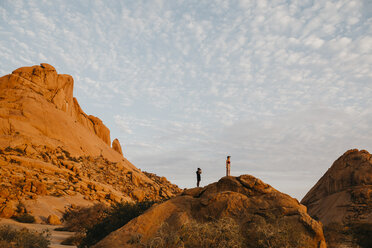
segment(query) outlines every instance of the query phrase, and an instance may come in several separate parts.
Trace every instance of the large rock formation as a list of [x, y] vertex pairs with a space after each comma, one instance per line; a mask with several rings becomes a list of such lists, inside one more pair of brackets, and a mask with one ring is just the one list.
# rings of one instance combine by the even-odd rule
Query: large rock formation
[[323, 176], [307, 194], [303, 199], [301, 203], [307, 206], [310, 215], [319, 219], [326, 225], [333, 222], [339, 223], [362, 222], [372, 223], [372, 156], [367, 151], [354, 149], [348, 151], [338, 158]]
[[[78, 122], [86, 129], [94, 133], [107, 144], [110, 145], [110, 131], [102, 122], [99, 118], [84, 113], [77, 101], [73, 96], [73, 78], [68, 75], [57, 74], [55, 68], [47, 64], [41, 64], [41, 66], [23, 67], [16, 70], [10, 74], [0, 78], [1, 100], [2, 100], [1, 109], [2, 124], [1, 126], [3, 133], [16, 132], [20, 129], [27, 127], [24, 132], [31, 136], [37, 135], [46, 136], [49, 138], [63, 138], [63, 142], [67, 142], [66, 137], [60, 137], [61, 134], [69, 134], [68, 130], [69, 126], [65, 126], [62, 130], [58, 130], [64, 125], [57, 125], [56, 121], [50, 123], [55, 116], [57, 121], [64, 120], [62, 124], [67, 121], [66, 116], [60, 113], [60, 111], [64, 112], [73, 120]], [[69, 143], [74, 149], [77, 144], [73, 138]], [[73, 130], [70, 134], [74, 134]], [[55, 109], [61, 110], [55, 111]]]
[[158, 200], [174, 196], [179, 191], [178, 187], [154, 175], [152, 178], [143, 173], [122, 156], [120, 142], [116, 139], [112, 149], [109, 129], [105, 126], [99, 118], [85, 114], [73, 96], [73, 78], [68, 75], [57, 74], [56, 69], [46, 63], [36, 66], [19, 68], [10, 74], [0, 78], [0, 215], [9, 217], [13, 214], [18, 203], [22, 202], [26, 204], [28, 208], [34, 208], [34, 215], [40, 209], [44, 209], [46, 216], [39, 217], [44, 220], [50, 214], [62, 215], [58, 210], [47, 212], [48, 204], [53, 204], [53, 196], [60, 206], [64, 206], [60, 199], [65, 199], [65, 203], [78, 202], [88, 204], [94, 202], [100, 202], [111, 203], [119, 201]]
[[[217, 182], [202, 188], [196, 188], [185, 190], [182, 194], [163, 203], [152, 207], [142, 215], [134, 219], [124, 226], [109, 235], [98, 243], [94, 248], [136, 247], [147, 242], [167, 239], [159, 233], [166, 225], [168, 231], [162, 234], [173, 240], [175, 238], [168, 233], [175, 233], [191, 222], [203, 223], [228, 217], [233, 219], [239, 226], [240, 230], [248, 245], [242, 247], [253, 247], [260, 242], [289, 242], [266, 247], [326, 247], [321, 224], [309, 216], [306, 211], [306, 207], [302, 205], [295, 199], [278, 191], [254, 177], [249, 175], [243, 175], [239, 177], [224, 177]], [[141, 237], [140, 242], [135, 243], [137, 237]], [[210, 237], [203, 236], [204, 241]], [[168, 246], [172, 247], [184, 247], [182, 246]], [[169, 247], [164, 245], [158, 247]]]

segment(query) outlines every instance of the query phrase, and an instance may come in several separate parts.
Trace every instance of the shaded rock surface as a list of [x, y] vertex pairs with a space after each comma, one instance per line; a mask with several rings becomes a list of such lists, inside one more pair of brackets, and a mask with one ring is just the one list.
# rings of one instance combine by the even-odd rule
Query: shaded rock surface
[[319, 219], [322, 223], [326, 225], [333, 222], [343, 223], [354, 222], [363, 222], [372, 223], [372, 157], [370, 153], [364, 150], [353, 149], [346, 152], [340, 157], [333, 164], [323, 176], [303, 198], [301, 203], [307, 206], [310, 215]]
[[[59, 198], [78, 196], [89, 202], [103, 202], [108, 204], [119, 201], [157, 200], [173, 196], [181, 190], [175, 185], [171, 184], [168, 180], [162, 181], [155, 175], [151, 178], [138, 169], [123, 157], [119, 140], [114, 141], [114, 147], [111, 147], [110, 131], [99, 118], [86, 114], [73, 96], [73, 78], [68, 75], [58, 74], [53, 66], [46, 64], [40, 66], [24, 67], [18, 69], [7, 75], [0, 78], [0, 217], [10, 217], [19, 202], [36, 201], [40, 197], [47, 196]], [[55, 214], [61, 217], [60, 209], [47, 214]], [[38, 218], [46, 219], [48, 215]]]
[[227, 217], [233, 218], [240, 226], [243, 232], [247, 228], [256, 223], [256, 219], [260, 219], [280, 221], [291, 227], [295, 230], [296, 235], [300, 235], [301, 239], [306, 241], [305, 247], [326, 247], [323, 234], [321, 223], [311, 218], [306, 211], [306, 207], [302, 205], [295, 199], [274, 189], [269, 185], [254, 177], [249, 175], [243, 175], [239, 177], [223, 177], [217, 182], [209, 185], [203, 188], [196, 188], [185, 190], [182, 194], [163, 203], [152, 207], [142, 215], [134, 219], [124, 226], [109, 235], [94, 246], [95, 248], [138, 247], [129, 243], [136, 235], [140, 235], [144, 241], [151, 240], [165, 223], [173, 230], [177, 230], [190, 221], [205, 222], [212, 220], [216, 220]]

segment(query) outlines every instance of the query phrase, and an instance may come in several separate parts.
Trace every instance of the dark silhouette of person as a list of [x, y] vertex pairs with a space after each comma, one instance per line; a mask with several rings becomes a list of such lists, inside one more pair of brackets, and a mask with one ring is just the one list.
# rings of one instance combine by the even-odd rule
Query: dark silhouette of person
[[197, 178], [197, 186], [198, 188], [201, 180], [201, 175], [202, 171], [199, 167], [196, 172]]
[[232, 156], [227, 156], [226, 163], [226, 176], [230, 176], [230, 170], [231, 166], [230, 157]]

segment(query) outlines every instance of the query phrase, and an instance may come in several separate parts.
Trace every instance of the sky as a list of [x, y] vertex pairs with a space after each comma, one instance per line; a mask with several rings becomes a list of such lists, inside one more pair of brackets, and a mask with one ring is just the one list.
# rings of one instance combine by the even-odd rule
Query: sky
[[99, 117], [111, 131], [111, 139], [119, 138], [125, 155], [137, 168], [165, 177], [182, 188], [196, 187], [196, 167], [202, 168], [202, 186], [216, 181], [225, 175], [225, 158], [231, 154], [231, 175], [251, 174], [279, 190], [300, 200], [320, 178], [338, 157], [351, 148], [372, 150], [372, 0], [336, 0], [253, 1], [183, 0], [126, 1], [104, 0], [0, 0], [0, 75], [5, 75], [20, 67], [48, 63], [54, 66], [60, 74], [71, 74], [75, 80], [74, 94], [85, 112]]

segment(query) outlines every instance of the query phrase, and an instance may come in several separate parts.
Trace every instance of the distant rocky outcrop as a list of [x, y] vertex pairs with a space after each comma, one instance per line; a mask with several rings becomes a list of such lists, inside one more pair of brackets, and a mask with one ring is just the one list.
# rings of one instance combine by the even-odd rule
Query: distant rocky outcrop
[[[239, 224], [241, 232], [244, 233], [251, 229], [253, 236], [247, 235], [243, 236], [252, 244], [255, 235], [261, 230], [263, 236], [259, 237], [263, 243], [266, 234], [267, 242], [274, 242], [275, 236], [282, 241], [287, 238], [295, 245], [277, 246], [266, 246], [270, 247], [326, 247], [321, 223], [313, 219], [307, 214], [306, 207], [302, 205], [295, 199], [274, 189], [269, 185], [250, 175], [243, 175], [238, 177], [223, 177], [217, 182], [202, 188], [196, 188], [185, 190], [182, 194], [163, 203], [152, 207], [142, 215], [134, 219], [124, 226], [109, 235], [94, 246], [96, 248], [135, 247], [140, 247], [135, 241], [139, 236], [143, 243], [153, 240], [164, 226], [168, 226], [169, 232], [174, 232], [191, 222], [204, 223], [221, 219], [226, 217], [231, 218]], [[257, 223], [267, 223], [263, 228]], [[279, 229], [267, 228], [280, 225]]]
[[35, 93], [39, 94], [45, 98], [49, 102], [54, 103], [54, 106], [71, 116], [85, 127], [93, 132], [107, 144], [110, 145], [110, 131], [102, 122], [99, 118], [89, 115], [89, 116], [85, 114], [78, 103], [76, 98], [73, 97], [73, 78], [69, 75], [62, 75], [58, 74], [53, 66], [44, 63], [40, 66], [22, 67], [12, 72], [12, 74], [2, 77], [0, 84], [0, 89], [9, 90], [9, 89], [18, 90], [18, 92], [30, 89]]
[[364, 150], [353, 149], [346, 152], [339, 158], [337, 159], [324, 175], [306, 195], [302, 200], [301, 203], [307, 206], [310, 215], [319, 219], [322, 223], [326, 225], [330, 223], [344, 223], [359, 222], [372, 223], [372, 157], [370, 153]]
[[123, 155], [122, 150], [120, 143], [118, 139], [114, 139], [112, 143], [112, 148], [116, 151], [122, 155]]
[[60, 217], [62, 209], [54, 209], [53, 204], [58, 202], [58, 206], [78, 202], [86, 204], [97, 202], [103, 202], [109, 204], [120, 201], [160, 200], [171, 197], [180, 192], [179, 188], [168, 181], [156, 176], [150, 177], [138, 169], [123, 157], [120, 142], [116, 138], [111, 146], [110, 131], [99, 118], [84, 113], [73, 94], [73, 87], [74, 81], [71, 76], [58, 74], [53, 66], [45, 64], [39, 66], [23, 67], [18, 69], [7, 75], [0, 78], [0, 217], [10, 217], [16, 213], [16, 209], [19, 202], [25, 203], [27, 208], [33, 208], [33, 214], [40, 220], [47, 219], [48, 215], [56, 214]]

